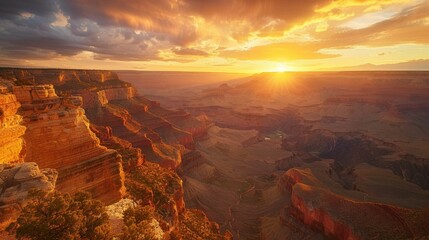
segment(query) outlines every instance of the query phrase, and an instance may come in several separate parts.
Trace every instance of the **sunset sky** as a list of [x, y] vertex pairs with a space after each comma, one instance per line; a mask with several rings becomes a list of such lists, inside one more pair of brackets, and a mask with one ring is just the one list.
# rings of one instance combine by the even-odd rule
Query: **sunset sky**
[[429, 68], [429, 0], [339, 0], [335, 1], [323, 0], [124, 0], [0, 0], [0, 66], [109, 69], [230, 72], [297, 71], [344, 69], [351, 66], [359, 66], [354, 69], [378, 68], [420, 70]]

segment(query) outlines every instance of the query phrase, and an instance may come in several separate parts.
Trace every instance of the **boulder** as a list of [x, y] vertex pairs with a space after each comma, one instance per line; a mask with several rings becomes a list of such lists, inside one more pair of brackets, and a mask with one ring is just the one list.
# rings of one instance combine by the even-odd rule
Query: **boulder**
[[26, 163], [22, 164], [22, 165], [16, 174], [15, 173], [14, 179], [15, 181], [22, 182], [35, 178], [43, 176], [39, 169], [37, 164], [32, 162], [29, 163]]
[[27, 163], [13, 164], [6, 164], [0, 165], [0, 232], [4, 229], [19, 216], [19, 211], [24, 204], [28, 196], [29, 191], [35, 189], [42, 190], [48, 192], [54, 191], [57, 177], [58, 174], [56, 170], [52, 169], [46, 169], [40, 170], [37, 164], [33, 162], [25, 162]]

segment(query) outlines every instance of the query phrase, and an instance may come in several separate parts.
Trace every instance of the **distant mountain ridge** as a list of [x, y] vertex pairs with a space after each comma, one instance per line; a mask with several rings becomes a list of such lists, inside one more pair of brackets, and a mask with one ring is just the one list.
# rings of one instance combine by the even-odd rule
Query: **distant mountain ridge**
[[378, 65], [369, 63], [360, 65], [352, 66], [348, 66], [337, 68], [331, 68], [323, 69], [321, 70], [336, 71], [428, 71], [429, 69], [429, 59], [417, 59], [419, 60], [414, 60], [406, 62], [387, 64], [382, 64]]

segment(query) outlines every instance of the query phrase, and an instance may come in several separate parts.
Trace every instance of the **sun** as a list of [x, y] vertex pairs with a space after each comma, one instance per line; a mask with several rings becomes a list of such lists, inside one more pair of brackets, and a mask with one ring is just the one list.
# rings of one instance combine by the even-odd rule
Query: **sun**
[[292, 68], [292, 67], [289, 66], [285, 64], [281, 63], [277, 63], [275, 67], [272, 71], [275, 72], [285, 72], [294, 70]]

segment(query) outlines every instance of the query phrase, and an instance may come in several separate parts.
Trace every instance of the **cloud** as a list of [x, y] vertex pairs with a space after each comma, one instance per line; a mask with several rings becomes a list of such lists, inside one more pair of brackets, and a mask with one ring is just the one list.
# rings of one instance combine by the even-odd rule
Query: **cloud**
[[[209, 1], [197, 0], [125, 0], [121, 1], [113, 0], [0, 0], [0, 57], [18, 59], [40, 59], [69, 57], [88, 52], [95, 59], [103, 60], [140, 61], [148, 61], [152, 60], [169, 61], [173, 58], [178, 59], [178, 54], [187, 61], [218, 54], [222, 57], [232, 59], [286, 61], [333, 58], [338, 55], [323, 53], [323, 49], [347, 47], [356, 45], [379, 46], [407, 43], [429, 44], [429, 19], [429, 1], [423, 1], [418, 5], [406, 9], [389, 18], [360, 29], [341, 28], [341, 23], [355, 14], [364, 14], [389, 4], [394, 4], [395, 0], [384, 1], [366, 0], [301, 0], [213, 0]], [[273, 38], [277, 40], [250, 45], [255, 46], [245, 50], [239, 49], [246, 43], [263, 38]], [[295, 34], [299, 37], [293, 42], [289, 37]], [[160, 53], [169, 53], [173, 56], [165, 57]]]
[[19, 14], [26, 13], [30, 13], [39, 16], [43, 16], [43, 17], [52, 15], [53, 11], [54, 13], [57, 8], [54, 0], [34, 0], [30, 1], [22, 0], [15, 0], [11, 1], [7, 0], [0, 0], [0, 14], [1, 18], [6, 19], [15, 19], [21, 15]]
[[322, 32], [314, 35], [318, 39], [322, 42], [321, 46], [326, 47], [341, 47], [354, 45], [377, 46], [384, 46], [405, 43], [429, 43], [429, 21], [427, 20], [429, 16], [429, 1], [424, 1], [423, 3], [408, 8], [402, 11], [390, 18], [373, 24], [367, 27], [359, 29], [349, 29], [335, 28], [328, 32]]
[[187, 45], [197, 39], [197, 29], [194, 23], [194, 19], [188, 16], [181, 14], [180, 1], [170, 0], [140, 0], [142, 1], [128, 0], [119, 1], [113, 0], [61, 0], [60, 5], [65, 14], [69, 16], [73, 19], [87, 19], [94, 22], [103, 27], [121, 27], [144, 31], [161, 39], [170, 41], [175, 44], [183, 46]]
[[175, 48], [171, 50], [178, 55], [183, 55], [200, 56], [208, 56], [209, 54], [207, 52], [200, 50], [192, 48]]
[[319, 52], [323, 49], [336, 48], [344, 48], [357, 45], [374, 47], [385, 46], [408, 43], [423, 44], [429, 44], [429, 5], [429, 1], [424, 1], [423, 3], [407, 8], [388, 19], [371, 24], [365, 28], [357, 29], [345, 28], [337, 26], [335, 27], [330, 26], [328, 31], [317, 31], [318, 25], [316, 25], [315, 30], [310, 36], [314, 39], [310, 41], [294, 42], [289, 41], [258, 46], [243, 50], [226, 50], [221, 52], [221, 56], [235, 58], [243, 60], [255, 60], [260, 59], [278, 61], [288, 61], [312, 59], [322, 59], [335, 57], [340, 55], [333, 55]]
[[268, 21], [276, 19], [284, 21], [286, 26], [293, 26], [295, 23], [304, 21], [314, 13], [314, 10], [327, 4], [330, 3], [330, 0], [307, 0], [303, 1], [289, 0], [219, 0], [211, 1], [189, 0], [185, 0], [185, 5], [189, 12], [195, 14], [199, 15], [205, 18], [210, 18], [236, 20], [244, 20], [249, 21], [256, 25], [266, 24]]

